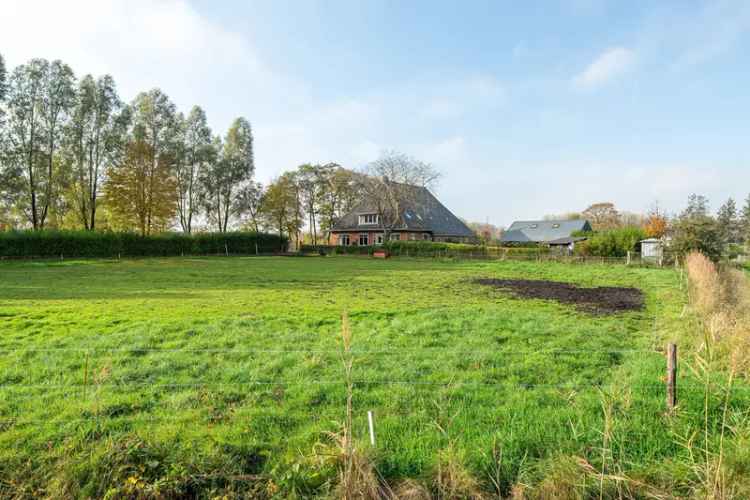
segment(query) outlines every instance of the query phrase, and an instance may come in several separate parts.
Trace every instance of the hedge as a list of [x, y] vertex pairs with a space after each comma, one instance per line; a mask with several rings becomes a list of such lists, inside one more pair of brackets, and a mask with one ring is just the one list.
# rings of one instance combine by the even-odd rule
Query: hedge
[[120, 256], [125, 257], [134, 257], [223, 254], [227, 252], [234, 254], [252, 254], [259, 253], [271, 253], [287, 250], [287, 240], [276, 235], [263, 233], [243, 232], [186, 234], [182, 233], [163, 233], [147, 236], [124, 232], [60, 231], [13, 231], [0, 233], [0, 258], [28, 258], [91, 257], [108, 258]]
[[639, 242], [647, 237], [644, 230], [638, 227], [624, 227], [605, 231], [590, 233], [576, 233], [576, 235], [587, 236], [587, 240], [576, 244], [575, 251], [576, 255], [607, 257], [624, 257], [629, 252], [641, 251], [638, 247]]
[[464, 256], [487, 257], [500, 257], [510, 255], [517, 255], [532, 256], [548, 254], [550, 249], [542, 247], [504, 247], [425, 241], [392, 241], [376, 246], [362, 246], [352, 245], [348, 246], [312, 245], [303, 245], [300, 249], [302, 253], [316, 253], [336, 255], [370, 255], [377, 250], [385, 250], [394, 255], [423, 256], [427, 257], [436, 256]]

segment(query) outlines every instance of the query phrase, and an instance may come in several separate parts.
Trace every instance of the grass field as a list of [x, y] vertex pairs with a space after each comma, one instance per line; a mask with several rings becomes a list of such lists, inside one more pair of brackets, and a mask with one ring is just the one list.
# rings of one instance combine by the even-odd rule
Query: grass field
[[[541, 483], [565, 458], [577, 457], [592, 467], [664, 483], [663, 475], [688, 452], [679, 440], [697, 429], [717, 426], [722, 399], [713, 400], [706, 419], [703, 392], [685, 379], [679, 415], [664, 415], [663, 343], [679, 325], [686, 298], [675, 271], [617, 266], [395, 259], [254, 257], [0, 263], [0, 496], [178, 496], [247, 495], [310, 496], [326, 493], [335, 479], [335, 462], [325, 460], [327, 432], [337, 432], [345, 418], [346, 387], [341, 358], [341, 315], [347, 312], [352, 327], [354, 437], [389, 482], [430, 476], [442, 459], [459, 461], [484, 490], [507, 494], [514, 485]], [[476, 278], [548, 279], [586, 286], [636, 286], [646, 294], [644, 311], [594, 316], [555, 302], [518, 299], [471, 281]], [[374, 411], [378, 441], [370, 450], [365, 412]], [[740, 406], [750, 401], [738, 395], [729, 404]]]

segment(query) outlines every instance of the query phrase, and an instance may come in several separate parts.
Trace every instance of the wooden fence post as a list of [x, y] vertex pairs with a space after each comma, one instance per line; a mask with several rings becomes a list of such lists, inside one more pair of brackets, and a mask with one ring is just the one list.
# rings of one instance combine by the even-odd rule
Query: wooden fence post
[[677, 401], [677, 380], [676, 376], [677, 370], [677, 345], [669, 342], [667, 352], [667, 374], [666, 378], [667, 400], [667, 407], [670, 412], [675, 408]]
[[631, 252], [629, 251], [627, 251], [627, 255], [626, 264], [628, 266], [630, 266], [631, 262]]

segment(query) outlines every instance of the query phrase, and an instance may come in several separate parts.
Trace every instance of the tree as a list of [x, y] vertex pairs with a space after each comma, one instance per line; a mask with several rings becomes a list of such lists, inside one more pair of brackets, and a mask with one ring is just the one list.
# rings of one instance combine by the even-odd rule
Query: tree
[[141, 235], [148, 235], [167, 228], [174, 217], [176, 211], [177, 185], [173, 173], [171, 160], [162, 155], [154, 166], [153, 158], [157, 156], [150, 144], [143, 140], [134, 140], [128, 144], [123, 161], [108, 169], [105, 187], [105, 201], [116, 224], [127, 228], [136, 227]]
[[319, 165], [303, 164], [298, 167], [297, 172], [297, 178], [301, 197], [304, 208], [308, 218], [308, 225], [312, 239], [313, 244], [317, 246], [317, 238], [319, 226], [318, 216], [322, 213], [325, 196], [325, 192], [329, 184], [329, 180], [338, 165], [334, 164]]
[[740, 216], [741, 234], [741, 238], [746, 244], [750, 243], [750, 195], [747, 197]]
[[[139, 94], [135, 99], [132, 105], [133, 123], [133, 138], [138, 155], [135, 155], [132, 146], [129, 160], [132, 164], [136, 156], [143, 154], [149, 155], [147, 159], [150, 165], [146, 179], [150, 182], [159, 182], [168, 178], [173, 180], [172, 171], [175, 163], [176, 149], [176, 140], [178, 136], [178, 126], [175, 106], [161, 90], [154, 89], [150, 91]], [[155, 224], [156, 214], [146, 213], [146, 221], [141, 225], [149, 231]], [[160, 191], [160, 186], [151, 185], [145, 187], [144, 193], [155, 193]], [[147, 202], [144, 206], [148, 209], [159, 207], [158, 203]], [[143, 159], [138, 157], [139, 163]]]
[[75, 103], [75, 79], [72, 69], [67, 65], [58, 60], [49, 64], [45, 72], [40, 103], [41, 130], [43, 139], [42, 148], [47, 168], [47, 177], [45, 197], [46, 202], [43, 206], [40, 221], [40, 228], [44, 226], [51, 204], [56, 203], [56, 198], [60, 195], [58, 187], [62, 183], [57, 183], [55, 177], [55, 166], [56, 154], [63, 137], [63, 128]]
[[741, 234], [740, 225], [740, 221], [738, 216], [736, 202], [730, 197], [718, 210], [716, 219], [721, 237], [722, 240], [725, 244], [738, 242]]
[[621, 226], [619, 213], [615, 208], [614, 204], [610, 202], [594, 203], [581, 213], [582, 218], [588, 220], [591, 224], [593, 229], [597, 231], [613, 229]]
[[214, 162], [217, 152], [213, 146], [211, 130], [207, 124], [205, 112], [198, 106], [194, 106], [186, 119], [182, 121], [181, 131], [180, 152], [177, 157], [176, 168], [176, 175], [178, 186], [178, 211], [181, 228], [184, 232], [191, 233], [193, 220], [199, 208], [199, 203], [203, 195], [203, 188], [201, 181], [205, 169]]
[[88, 230], [95, 230], [100, 185], [106, 166], [118, 163], [122, 160], [126, 143], [127, 128], [130, 120], [129, 108], [124, 107], [117, 93], [115, 83], [111, 76], [106, 75], [96, 80], [90, 75], [86, 75], [78, 85], [76, 104], [71, 114], [71, 119], [66, 131], [66, 154], [73, 166], [72, 197], [81, 224]]
[[320, 221], [320, 226], [322, 231], [326, 232], [330, 231], [337, 219], [352, 209], [354, 205], [360, 201], [357, 195], [360, 184], [358, 181], [359, 175], [336, 164], [332, 163], [327, 165], [327, 169], [325, 174], [322, 179], [323, 185], [322, 187], [319, 211], [321, 216]]
[[7, 94], [8, 89], [7, 84], [7, 73], [3, 56], [0, 53], [0, 103], [4, 102]]
[[209, 220], [215, 223], [219, 232], [226, 232], [233, 206], [237, 206], [234, 202], [237, 195], [245, 184], [251, 180], [254, 173], [253, 139], [251, 127], [248, 121], [243, 118], [238, 118], [232, 124], [227, 133], [223, 144], [220, 149], [222, 154], [206, 171], [203, 179], [206, 190], [203, 200]]
[[247, 216], [247, 223], [257, 234], [264, 222], [263, 217], [264, 202], [266, 193], [261, 183], [253, 181], [244, 186], [235, 198], [233, 209], [235, 213]]
[[691, 194], [688, 199], [688, 204], [685, 210], [680, 215], [681, 218], [688, 218], [696, 216], [707, 216], [709, 204], [707, 199], [704, 195]]
[[302, 226], [302, 219], [297, 217], [298, 205], [297, 207], [296, 184], [296, 180], [293, 172], [288, 172], [283, 174], [269, 185], [263, 200], [263, 213], [267, 220], [269, 227], [276, 229], [280, 236], [297, 234]]
[[708, 215], [708, 201], [704, 196], [690, 195], [688, 202], [688, 206], [681, 214], [674, 225], [674, 235], [670, 247], [679, 255], [685, 255], [691, 251], [700, 251], [713, 260], [717, 260], [722, 256], [723, 246], [721, 231], [715, 219]]
[[5, 184], [5, 197], [11, 204], [19, 206], [35, 230], [43, 227], [45, 210], [39, 208], [49, 205], [45, 196], [49, 191], [48, 186], [51, 182], [42, 157], [43, 125], [40, 110], [49, 63], [41, 59], [35, 59], [26, 64], [15, 68], [10, 80], [8, 99], [9, 120], [6, 137], [9, 143], [3, 176], [15, 182]]
[[655, 203], [653, 207], [649, 211], [643, 223], [643, 229], [647, 237], [652, 238], [661, 238], [666, 235], [668, 227], [668, 221], [665, 214], [663, 214], [659, 207], [658, 203]]
[[435, 185], [440, 175], [431, 165], [415, 159], [401, 153], [391, 151], [385, 153], [377, 160], [367, 165], [358, 180], [363, 197], [371, 203], [378, 216], [379, 223], [383, 228], [386, 242], [393, 229], [404, 224], [402, 211], [406, 202], [415, 202], [413, 195], [414, 186], [427, 188]]

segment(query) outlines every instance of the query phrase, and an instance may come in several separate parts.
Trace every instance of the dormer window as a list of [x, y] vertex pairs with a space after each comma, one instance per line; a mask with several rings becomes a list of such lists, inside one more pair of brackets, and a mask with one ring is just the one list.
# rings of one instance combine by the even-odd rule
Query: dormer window
[[359, 225], [374, 225], [378, 223], [378, 215], [374, 213], [369, 213], [371, 214], [365, 214], [359, 215]]

